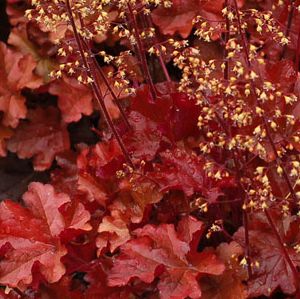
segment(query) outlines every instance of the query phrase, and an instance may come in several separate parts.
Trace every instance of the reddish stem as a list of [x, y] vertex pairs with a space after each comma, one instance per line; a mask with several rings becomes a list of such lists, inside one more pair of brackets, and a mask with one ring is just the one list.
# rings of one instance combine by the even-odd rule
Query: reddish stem
[[210, 203], [210, 205], [214, 205], [225, 204], [229, 204], [238, 203], [242, 201], [243, 199], [241, 198], [237, 198], [239, 199], [229, 200], [222, 200]]
[[[162, 49], [158, 49], [159, 53], [159, 54], [158, 58], [162, 69], [164, 73], [166, 79], [168, 83], [172, 83], [170, 82], [172, 81], [168, 71], [166, 65], [164, 61], [164, 53], [160, 50]], [[151, 15], [147, 16], [146, 15], [146, 19], [150, 27], [153, 27], [153, 23], [151, 17]], [[157, 39], [156, 36], [154, 38], [155, 44], [157, 43]]]
[[[120, 103], [119, 104], [119, 100], [115, 93], [111, 87], [106, 77], [106, 76], [101, 68], [98, 64], [95, 58], [92, 54], [87, 44], [83, 39], [82, 41], [84, 46], [86, 50], [90, 52], [90, 56], [93, 64], [94, 66], [100, 74], [101, 77], [103, 81], [107, 87], [113, 98], [121, 114], [121, 116], [123, 120], [126, 124], [126, 126], [130, 129], [131, 127], [128, 120], [124, 110]], [[80, 13], [78, 16], [80, 21], [81, 27], [82, 28], [84, 27], [84, 23], [82, 19]]]
[[298, 72], [299, 68], [299, 60], [300, 56], [299, 58], [300, 54], [300, 29], [299, 27], [297, 42], [297, 47], [295, 57], [295, 63], [296, 69]]
[[278, 231], [277, 230], [273, 220], [268, 210], [265, 210], [265, 214], [278, 242], [285, 259], [289, 266], [292, 272], [294, 280], [298, 291], [299, 285], [299, 274], [289, 255], [282, 239]]
[[246, 38], [244, 33], [242, 27], [241, 19], [237, 2], [237, 0], [233, 0], [236, 12], [238, 25], [238, 29], [241, 37], [243, 46], [243, 50], [245, 51], [246, 57], [246, 61], [248, 66], [249, 66], [250, 68], [251, 64], [249, 57], [249, 50], [248, 50]]
[[[230, 24], [227, 14], [226, 16], [226, 28], [225, 37], [224, 58], [225, 64], [224, 75], [224, 79], [227, 80], [228, 80], [229, 76], [229, 62], [227, 58], [228, 54], [228, 50], [226, 48], [227, 43], [229, 39], [230, 33]], [[228, 7], [228, 0], [225, 0], [225, 2], [224, 7]]]
[[249, 233], [248, 216], [247, 212], [245, 209], [243, 212], [243, 221], [245, 232], [245, 256], [247, 263], [248, 278], [251, 279], [252, 275], [252, 271], [250, 255], [250, 246]]
[[156, 90], [152, 80], [148, 66], [144, 48], [139, 34], [138, 25], [135, 14], [134, 13], [130, 4], [131, 3], [127, 3], [128, 10], [133, 23], [133, 29], [135, 37], [137, 44], [138, 51], [140, 56], [142, 68], [145, 76], [146, 76], [146, 80], [149, 85], [151, 93], [154, 100], [156, 97]]
[[[294, 200], [297, 202], [297, 197], [294, 189], [291, 183], [285, 168], [277, 152], [275, 144], [272, 138], [271, 132], [269, 126], [265, 117], [263, 117], [264, 126], [266, 130], [266, 135], [270, 143], [275, 156], [279, 165], [283, 170], [283, 176], [288, 186], [290, 192]], [[237, 2], [237, 0], [233, 0], [235, 5], [236, 14], [237, 14], [238, 25], [238, 29], [242, 39], [243, 47], [245, 54], [248, 67], [251, 68], [251, 63], [249, 58], [249, 54], [246, 41], [245, 36], [242, 29], [240, 16], [239, 13]], [[255, 90], [255, 86], [253, 86], [253, 82], [251, 80], [251, 87], [254, 95], [256, 95]]]
[[269, 126], [265, 117], [263, 117], [264, 125], [266, 130], [266, 134], [276, 158], [277, 162], [282, 169], [283, 169], [283, 173], [282, 174], [288, 186], [290, 192], [292, 196], [296, 203], [298, 200], [298, 199], [293, 186], [289, 178], [285, 168], [281, 161], [281, 160], [277, 152], [275, 144], [271, 136], [271, 134]]
[[[245, 255], [247, 263], [247, 268], [249, 280], [252, 276], [252, 270], [250, 257], [249, 234], [248, 223], [248, 219], [247, 212], [243, 210], [243, 223], [245, 231]], [[243, 199], [243, 203], [245, 200], [245, 194], [241, 179], [242, 175], [241, 174], [241, 169], [240, 169], [238, 160], [236, 156], [237, 154], [239, 157], [241, 161], [241, 155], [239, 151], [236, 152], [234, 149], [233, 154], [234, 166], [235, 166], [238, 184], [240, 189], [243, 193], [244, 194]], [[226, 125], [221, 117], [216, 112], [216, 117], [226, 135], [231, 139], [232, 138], [232, 134], [230, 129], [228, 129], [229, 126]], [[226, 74], [224, 71], [224, 76], [225, 78]]]
[[100, 74], [101, 77], [107, 87], [113, 98], [116, 104], [117, 105], [120, 112], [124, 121], [125, 122], [127, 127], [131, 129], [131, 126], [128, 120], [124, 110], [120, 103], [118, 98], [113, 90], [110, 85], [106, 76], [103, 71], [94, 58], [93, 61], [93, 62], [96, 67], [96, 68]]
[[[295, 9], [293, 4], [294, 0], [291, 0], [290, 3], [291, 6], [290, 9], [289, 13], [288, 18], [285, 34], [286, 37], [289, 37], [292, 23], [294, 12]], [[280, 56], [280, 59], [283, 59], [284, 56], [287, 48], [287, 45], [284, 45], [283, 50]]]
[[[283, 176], [293, 197], [293, 199], [297, 200], [296, 194], [294, 189], [290, 181], [284, 166], [282, 165], [281, 160], [277, 152], [275, 144], [272, 138], [269, 126], [265, 117], [263, 117], [264, 125], [266, 132], [267, 137], [270, 143], [277, 160], [279, 164], [283, 170]], [[269, 222], [274, 232], [283, 252], [286, 260], [290, 267], [296, 282], [298, 281], [298, 272], [294, 265], [293, 264], [287, 251], [281, 239], [279, 234], [276, 229], [276, 227], [268, 211], [266, 210], [265, 212]], [[248, 66], [251, 68], [251, 63], [249, 57], [248, 49], [246, 46], [246, 42], [244, 34], [242, 30], [240, 16], [238, 10], [237, 1], [233, 0], [234, 2], [237, 15], [238, 23], [238, 29], [241, 36]], [[252, 82], [251, 80], [252, 89], [255, 90]], [[254, 94], [256, 94], [255, 91]]]
[[101, 68], [98, 64], [95, 58], [93, 58], [93, 63], [97, 70], [99, 72], [102, 79], [108, 89], [114, 100], [121, 114], [122, 118], [126, 124], [126, 125], [130, 130], [131, 128], [131, 126], [128, 120], [124, 110], [120, 103], [118, 98], [117, 96], [111, 87], [106, 76]]
[[97, 84], [95, 84], [95, 77], [96, 77], [94, 73], [90, 67], [86, 58], [85, 55], [81, 39], [77, 30], [69, 0], [66, 0], [66, 5], [67, 11], [69, 18], [78, 47], [83, 64], [86, 70], [88, 75], [94, 80], [91, 84], [96, 99], [103, 113], [105, 119], [112, 132], [118, 143], [125, 157], [127, 162], [133, 167], [133, 162], [132, 162], [129, 154], [126, 149], [125, 145], [124, 145], [122, 140], [113, 123], [107, 110], [100, 90]]

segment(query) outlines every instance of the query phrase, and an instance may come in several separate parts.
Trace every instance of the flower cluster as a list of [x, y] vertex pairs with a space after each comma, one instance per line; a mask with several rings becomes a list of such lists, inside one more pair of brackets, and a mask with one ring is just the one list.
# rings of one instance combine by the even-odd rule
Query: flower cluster
[[[7, 0], [6, 13], [11, 26], [8, 39], [0, 43], [0, 154], [7, 163], [19, 163], [19, 159], [30, 159], [32, 168], [26, 193], [17, 196], [23, 205], [5, 199], [0, 205], [0, 294], [5, 298], [108, 298], [179, 298], [249, 298], [299, 296], [300, 236], [300, 114], [299, 109], [300, 1], [238, 0]], [[41, 182], [30, 182], [32, 177]]]

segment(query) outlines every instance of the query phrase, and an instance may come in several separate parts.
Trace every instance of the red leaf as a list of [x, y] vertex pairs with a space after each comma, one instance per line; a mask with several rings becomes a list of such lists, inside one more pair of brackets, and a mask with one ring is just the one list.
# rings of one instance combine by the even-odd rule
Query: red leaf
[[[201, 291], [197, 282], [197, 277], [201, 274], [209, 274], [218, 275], [222, 273], [224, 269], [223, 264], [218, 261], [214, 254], [206, 253], [195, 253], [192, 259], [189, 259], [188, 254], [190, 250], [190, 244], [179, 239], [177, 232], [172, 224], [163, 224], [159, 226], [147, 225], [140, 229], [135, 230], [136, 238], [121, 246], [121, 254], [117, 257], [111, 270], [108, 276], [108, 281], [110, 286], [118, 286], [127, 284], [131, 278], [138, 278], [147, 283], [151, 283], [162, 269], [164, 273], [160, 275], [160, 280], [158, 286], [161, 298], [184, 298], [189, 296], [192, 298], [199, 298], [201, 295]], [[198, 222], [200, 228], [203, 222]]]
[[134, 297], [134, 296], [131, 292], [129, 287], [122, 288], [112, 287], [107, 286], [107, 276], [103, 268], [104, 268], [101, 262], [96, 262], [91, 265], [87, 270], [87, 274], [86, 274], [85, 278], [90, 285], [87, 290], [85, 298], [94, 299], [99, 299], [97, 298], [106, 299], [130, 299]]
[[199, 0], [174, 0], [171, 8], [167, 8], [161, 7], [157, 8], [153, 11], [152, 16], [153, 21], [160, 29], [163, 34], [168, 35], [173, 35], [178, 32], [183, 38], [187, 38], [189, 35], [193, 27], [192, 21], [196, 16], [198, 12], [199, 8]]
[[112, 252], [131, 238], [129, 228], [132, 223], [140, 223], [143, 219], [147, 206], [157, 203], [161, 200], [163, 195], [160, 193], [156, 184], [146, 177], [133, 174], [128, 180], [126, 179], [120, 183], [120, 193], [118, 198], [107, 208], [110, 212], [110, 216], [105, 216], [99, 226], [98, 231], [100, 233], [97, 242], [97, 247], [99, 248], [99, 252], [109, 244], [110, 251]]
[[134, 111], [129, 114], [129, 119], [132, 129], [125, 135], [123, 139], [126, 146], [128, 150], [132, 155], [133, 157], [137, 159], [150, 161], [154, 158], [160, 146], [162, 139], [162, 134], [159, 130], [158, 125], [154, 122], [146, 118], [141, 114]]
[[291, 86], [296, 82], [297, 78], [297, 72], [295, 68], [294, 63], [290, 60], [283, 60], [275, 63], [267, 63], [265, 66], [264, 73], [263, 75], [271, 82], [275, 84], [281, 84], [281, 86], [282, 90], [289, 91], [290, 87]]
[[171, 111], [170, 120], [170, 126], [172, 130], [172, 138], [176, 141], [186, 138], [190, 136], [199, 136], [199, 129], [197, 125], [198, 121], [198, 118], [200, 114], [200, 107], [196, 105], [195, 99], [190, 99], [186, 94], [180, 93], [172, 93], [171, 96], [173, 102], [173, 106]]
[[158, 98], [154, 102], [151, 95], [150, 89], [148, 85], [143, 85], [137, 89], [135, 95], [130, 98], [131, 105], [130, 110], [138, 112], [143, 115], [147, 118], [157, 123], [161, 123], [165, 121], [169, 116], [169, 112], [172, 106], [172, 102], [170, 96], [165, 93], [169, 90], [164, 90], [165, 84], [157, 84], [156, 86], [158, 90], [159, 94]]
[[190, 246], [190, 252], [193, 253], [197, 252], [197, 248], [199, 241], [200, 237], [202, 234], [205, 228], [204, 224], [196, 219], [192, 217], [184, 217], [179, 223], [177, 227], [178, 237], [183, 241], [189, 244]]
[[98, 231], [100, 235], [97, 240], [97, 246], [99, 249], [99, 255], [102, 249], [107, 246], [108, 241], [110, 245], [110, 251], [114, 253], [115, 249], [127, 242], [130, 238], [130, 234], [127, 225], [126, 221], [124, 221], [121, 211], [112, 209], [110, 216], [105, 216], [99, 226]]
[[58, 111], [52, 107], [45, 109], [38, 109], [29, 111], [28, 118], [28, 122], [23, 122], [19, 127], [16, 133], [8, 142], [7, 148], [12, 152], [16, 152], [19, 158], [34, 158], [33, 162], [35, 170], [40, 171], [44, 170], [50, 167], [57, 153], [67, 150], [70, 146], [68, 133], [65, 125], [61, 123]]
[[[253, 267], [253, 278], [248, 282], [249, 290], [249, 296], [254, 297], [263, 295], [270, 296], [279, 286], [285, 294], [293, 294], [296, 290], [298, 282], [294, 281], [291, 269], [285, 258], [279, 243], [274, 233], [269, 225], [265, 216], [261, 212], [261, 214], [252, 215], [251, 224], [249, 232], [251, 259], [259, 263], [259, 267]], [[295, 266], [300, 265], [300, 254], [293, 248], [294, 244], [298, 244], [300, 240], [299, 229], [299, 220], [289, 216], [282, 219], [282, 215], [278, 212], [271, 213], [272, 217], [284, 243], [287, 251], [291, 259]], [[235, 236], [240, 242], [244, 242], [244, 228], [240, 228]]]
[[55, 193], [51, 185], [43, 185], [39, 183], [33, 183], [29, 185], [28, 192], [24, 194], [23, 198], [26, 208], [8, 200], [1, 203], [0, 210], [0, 246], [4, 245], [8, 241], [13, 248], [0, 263], [0, 283], [15, 287], [22, 288], [32, 282], [32, 277], [31, 270], [34, 263], [38, 261], [40, 265], [41, 272], [46, 279], [52, 283], [57, 281], [61, 278], [65, 271], [64, 267], [60, 261], [61, 257], [67, 253], [64, 247], [59, 243], [58, 236], [64, 230], [65, 226], [64, 220], [58, 209], [62, 205], [70, 200], [67, 195]]
[[78, 185], [78, 189], [87, 193], [90, 200], [97, 200], [100, 204], [105, 206], [105, 201], [107, 200], [108, 196], [114, 189], [116, 185], [114, 181], [116, 177], [116, 171], [122, 169], [123, 157], [120, 148], [115, 140], [110, 140], [112, 141], [98, 143], [94, 147], [83, 150], [77, 159], [77, 163], [79, 171]]
[[178, 149], [174, 152], [168, 151], [160, 154], [162, 160], [162, 164], [156, 164], [156, 171], [153, 176], [159, 183], [163, 191], [169, 190], [173, 189], [182, 190], [190, 197], [195, 191], [202, 191], [204, 183], [204, 173], [203, 169], [205, 163], [199, 158], [194, 154], [190, 155], [184, 151]]
[[[56, 45], [49, 42], [49, 37], [47, 33], [41, 31], [38, 26], [35, 22], [28, 22], [20, 25], [12, 28], [8, 40], [8, 44], [14, 47], [18, 52], [24, 55], [30, 56], [34, 59], [36, 66], [35, 73], [42, 78], [45, 83], [50, 81], [49, 73], [57, 67], [57, 62], [51, 57], [55, 53], [57, 49]], [[26, 0], [24, 0], [21, 1], [26, 2]]]
[[72, 202], [69, 202], [64, 205], [60, 208], [60, 211], [64, 217], [65, 224], [68, 229], [83, 230], [88, 231], [92, 229], [92, 227], [88, 224], [87, 223], [90, 219], [90, 215], [88, 211], [85, 208], [83, 204], [78, 201], [80, 200], [73, 199]]
[[132, 126], [132, 130], [126, 133], [123, 138], [125, 144], [132, 156], [138, 159], [149, 161], [153, 159], [159, 150], [161, 145], [165, 143], [175, 142], [190, 136], [199, 135], [199, 130], [197, 126], [198, 118], [200, 112], [199, 108], [196, 104], [195, 100], [189, 99], [187, 95], [180, 93], [170, 92], [170, 88], [166, 88], [166, 83], [157, 84], [158, 98], [153, 102], [149, 88], [147, 85], [137, 89], [136, 95], [131, 98], [130, 112], [128, 118]]
[[242, 282], [247, 279], [247, 274], [245, 270], [240, 267], [239, 262], [239, 257], [243, 255], [244, 251], [242, 247], [237, 243], [233, 241], [229, 244], [225, 243], [220, 244], [216, 250], [217, 256], [223, 261], [226, 266], [226, 270], [222, 275], [218, 276], [203, 277], [201, 280], [201, 289], [204, 291], [201, 298], [206, 299], [244, 299], [248, 298], [245, 286]]
[[[171, 8], [164, 8], [162, 5], [154, 10], [152, 13], [152, 17], [154, 24], [158, 26], [161, 32], [166, 35], [173, 35], [179, 33], [183, 38], [187, 38], [190, 34], [192, 30], [193, 26], [193, 19], [198, 15], [202, 16], [209, 20], [212, 27], [214, 27], [216, 22], [222, 20], [222, 11], [225, 0], [210, 0], [206, 1], [198, 0], [173, 0]], [[239, 0], [238, 3], [239, 7], [243, 6], [244, 0]]]
[[209, 191], [214, 190], [220, 190], [226, 186], [234, 186], [234, 182], [232, 178], [228, 178], [216, 179], [209, 175], [209, 173], [215, 173], [219, 172], [222, 173], [222, 168], [213, 167], [208, 171], [205, 170], [206, 161], [194, 153], [188, 153], [186, 150], [176, 149], [173, 151], [168, 150], [160, 154], [161, 160], [161, 164], [155, 164], [154, 169], [156, 170], [151, 174], [153, 178], [161, 187], [161, 191], [172, 190], [172, 189], [184, 191], [187, 196], [191, 196], [196, 192], [202, 192], [209, 200], [213, 199], [212, 201], [216, 200], [215, 196]]
[[21, 119], [25, 118], [27, 110], [25, 104], [25, 99], [21, 94], [21, 90], [26, 87], [31, 88], [36, 88], [40, 86], [42, 82], [40, 78], [33, 74], [36, 64], [30, 55], [23, 56], [22, 54], [15, 52], [8, 48], [2, 43], [0, 43], [0, 111], [4, 112], [2, 123], [6, 126], [16, 127]]
[[85, 86], [77, 82], [77, 80], [68, 78], [64, 78], [51, 83], [49, 88], [49, 92], [54, 95], [58, 95], [58, 106], [62, 113], [62, 117], [64, 121], [68, 123], [73, 122], [80, 120], [82, 114], [86, 115], [90, 115], [93, 111], [92, 98], [92, 94], [90, 90]]

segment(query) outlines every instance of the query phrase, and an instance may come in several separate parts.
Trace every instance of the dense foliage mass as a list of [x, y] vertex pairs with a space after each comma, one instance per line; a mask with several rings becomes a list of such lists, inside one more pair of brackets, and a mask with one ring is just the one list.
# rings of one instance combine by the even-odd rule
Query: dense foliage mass
[[14, 155], [21, 159], [30, 159], [34, 171], [50, 173], [48, 182], [31, 182], [19, 202], [8, 199], [0, 203], [0, 298], [123, 299], [143, 298], [184, 299], [300, 298], [300, 79], [298, 75], [300, 52], [300, 0], [120, 0], [6, 0], [6, 13], [11, 27], [6, 41], [0, 43], [0, 154], [3, 158]]

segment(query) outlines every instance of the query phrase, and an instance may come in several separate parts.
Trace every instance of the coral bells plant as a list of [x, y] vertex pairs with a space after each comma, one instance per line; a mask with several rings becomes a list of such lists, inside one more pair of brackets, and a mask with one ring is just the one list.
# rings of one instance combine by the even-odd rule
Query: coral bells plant
[[300, 298], [300, 78], [298, 74], [300, 54], [300, 0], [175, 0], [171, 1], [149, 0], [6, 0], [6, 8], [1, 13], [7, 17], [0, 24], [6, 31], [0, 34], [0, 165], [12, 166], [12, 160], [19, 168], [24, 158], [31, 169], [30, 178], [25, 180], [26, 190], [22, 195], [8, 199], [1, 190], [0, 220], [0, 298], [88, 298], [208, 299], [279, 298]]

